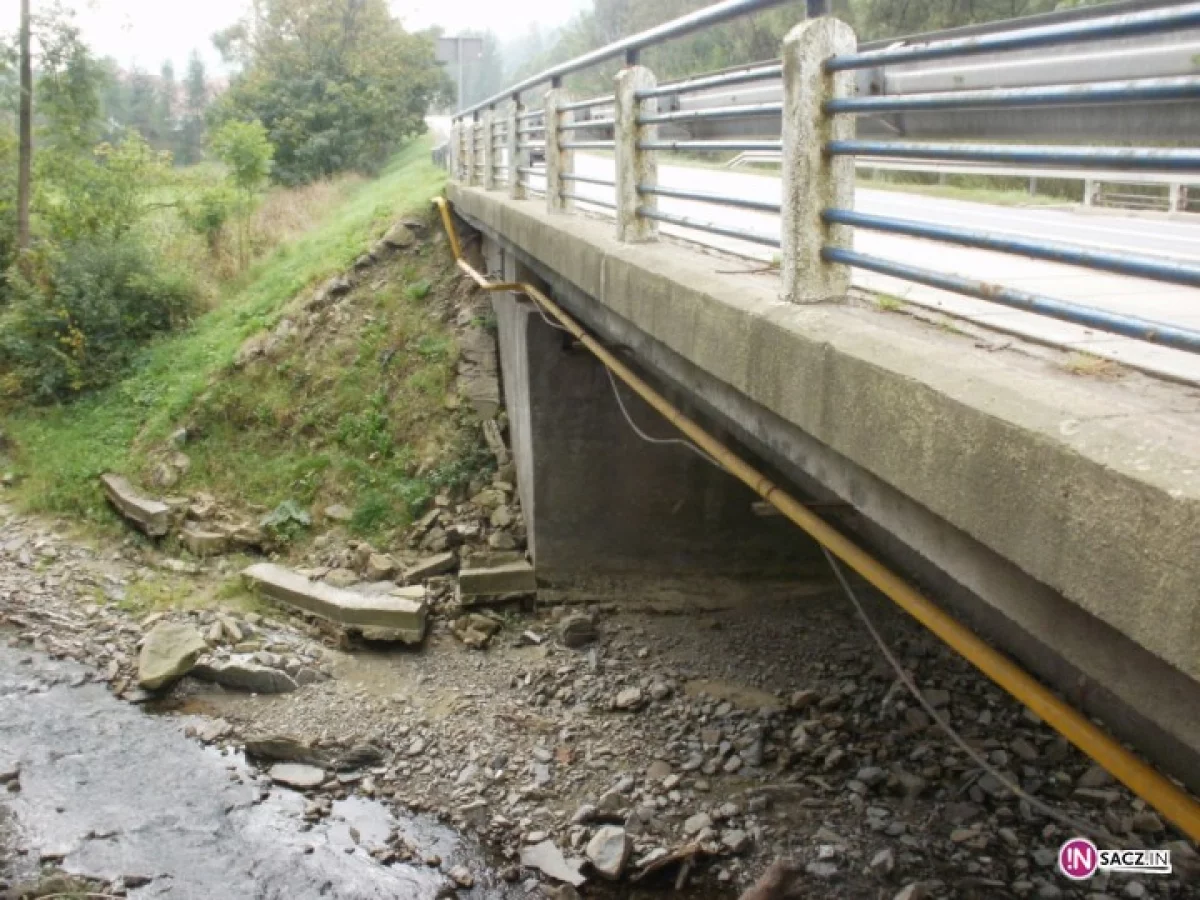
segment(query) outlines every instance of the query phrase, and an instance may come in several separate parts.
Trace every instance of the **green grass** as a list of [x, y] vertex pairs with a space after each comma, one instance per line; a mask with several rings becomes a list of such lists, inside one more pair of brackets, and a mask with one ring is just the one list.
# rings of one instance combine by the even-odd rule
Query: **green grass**
[[[9, 459], [0, 459], [0, 470], [13, 469], [18, 477], [17, 499], [31, 511], [68, 514], [101, 523], [113, 521], [97, 486], [97, 475], [109, 470], [137, 476], [146, 469], [148, 456], [188, 416], [206, 391], [221, 391], [218, 374], [226, 371], [245, 338], [275, 323], [288, 302], [308, 286], [346, 268], [399, 214], [425, 211], [429, 200], [441, 189], [445, 175], [429, 161], [430, 140], [425, 137], [401, 150], [377, 180], [359, 186], [317, 227], [277, 249], [224, 288], [215, 308], [198, 318], [187, 330], [159, 339], [141, 352], [130, 374], [116, 384], [64, 407], [14, 410], [5, 419], [5, 430], [16, 445]], [[261, 454], [261, 464], [244, 466], [241, 475], [254, 474], [239, 497], [259, 495], [269, 503], [281, 484], [301, 484], [318, 479], [329, 461], [316, 455], [254, 443], [269, 428], [249, 428], [249, 439], [239, 444], [230, 432], [226, 449], [214, 455]], [[289, 407], [296, 416], [293, 388], [286, 379], [255, 385], [261, 394], [237, 398], [252, 422], [274, 423], [281, 408]], [[220, 468], [220, 460], [199, 450], [196, 468], [205, 475]], [[339, 388], [344, 404], [363, 399], [353, 391], [362, 386], [349, 377]], [[362, 434], [351, 428], [353, 440], [370, 443], [369, 422]]]

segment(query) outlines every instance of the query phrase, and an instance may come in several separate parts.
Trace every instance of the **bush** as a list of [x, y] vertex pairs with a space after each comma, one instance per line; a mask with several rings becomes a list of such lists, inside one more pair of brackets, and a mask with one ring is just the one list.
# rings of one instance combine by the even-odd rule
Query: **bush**
[[0, 387], [6, 395], [21, 395], [39, 404], [61, 400], [112, 381], [129, 363], [138, 346], [153, 334], [171, 329], [186, 320], [196, 301], [195, 287], [187, 276], [164, 270], [133, 234], [119, 240], [102, 236], [81, 239], [54, 250], [47, 249], [26, 268], [25, 275], [11, 270], [12, 303], [0, 319]]

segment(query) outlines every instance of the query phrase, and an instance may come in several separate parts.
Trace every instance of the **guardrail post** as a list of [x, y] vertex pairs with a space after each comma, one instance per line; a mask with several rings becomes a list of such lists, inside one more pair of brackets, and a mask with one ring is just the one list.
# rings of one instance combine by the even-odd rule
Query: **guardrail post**
[[489, 191], [495, 189], [495, 168], [494, 113], [492, 109], [488, 108], [483, 113], [481, 121], [482, 129], [482, 145], [481, 154], [483, 162], [482, 187]]
[[657, 238], [657, 221], [638, 214], [639, 206], [656, 207], [657, 196], [648, 194], [643, 197], [637, 189], [640, 184], [655, 186], [657, 182], [657, 152], [639, 150], [639, 142], [657, 139], [657, 124], [639, 125], [637, 120], [644, 107], [647, 112], [657, 112], [657, 100], [638, 101], [636, 92], [657, 87], [655, 75], [645, 66], [633, 65], [620, 70], [615, 79], [615, 124], [614, 131], [617, 240], [624, 242], [648, 241]]
[[574, 202], [563, 196], [563, 183], [562, 174], [574, 172], [574, 151], [561, 148], [562, 138], [561, 117], [568, 114], [560, 111], [560, 107], [569, 102], [567, 91], [560, 87], [554, 87], [545, 96], [545, 140], [546, 198], [548, 212], [570, 212], [574, 207]]
[[521, 121], [519, 117], [522, 112], [519, 93], [513, 97], [508, 118], [507, 153], [509, 188], [509, 196], [513, 199], [525, 199], [527, 195], [524, 184], [521, 179], [520, 168], [529, 168], [528, 151], [520, 148], [521, 141], [518, 132]]
[[1179, 183], [1173, 183], [1168, 185], [1168, 212], [1174, 213], [1180, 211], [1184, 205], [1184, 186]]
[[464, 148], [464, 172], [463, 183], [469, 186], [476, 184], [475, 166], [476, 158], [476, 137], [477, 125], [476, 116], [473, 115], [465, 121], [464, 131], [465, 135]]
[[783, 77], [781, 266], [785, 299], [807, 304], [846, 296], [849, 286], [849, 272], [846, 266], [828, 263], [822, 258], [822, 246], [853, 247], [852, 228], [825, 224], [822, 214], [826, 208], [853, 209], [855, 166], [853, 157], [825, 153], [826, 143], [854, 138], [854, 123], [852, 115], [826, 115], [822, 106], [830, 99], [852, 96], [855, 80], [852, 72], [827, 73], [823, 63], [832, 56], [854, 52], [858, 46], [852, 27], [829, 16], [802, 22], [787, 35], [782, 46]]

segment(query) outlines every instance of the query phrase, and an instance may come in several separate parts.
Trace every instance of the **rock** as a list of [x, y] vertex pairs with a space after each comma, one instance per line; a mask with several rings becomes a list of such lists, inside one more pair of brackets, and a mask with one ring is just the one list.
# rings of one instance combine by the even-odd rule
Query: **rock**
[[138, 685], [145, 690], [158, 690], [168, 686], [189, 672], [203, 653], [207, 651], [208, 646], [200, 632], [192, 626], [184, 623], [159, 622], [146, 636], [139, 655], [138, 668]]
[[235, 657], [229, 660], [216, 660], [195, 666], [190, 673], [193, 677], [220, 685], [228, 689], [264, 694], [287, 693], [297, 690], [297, 682], [283, 670], [258, 663], [247, 657]]
[[165, 535], [169, 528], [169, 507], [160, 501], [149, 499], [138, 495], [126, 478], [109, 472], [100, 477], [107, 498], [120, 514], [149, 536], [156, 537]]
[[469, 869], [462, 865], [458, 865], [449, 871], [448, 875], [458, 888], [469, 889], [473, 887], [475, 883], [475, 879]]
[[823, 879], [830, 879], [837, 875], [839, 870], [836, 864], [826, 861], [815, 861], [807, 863], [805, 871], [814, 876]]
[[560, 641], [567, 647], [574, 648], [583, 646], [597, 639], [598, 633], [594, 622], [590, 617], [583, 615], [570, 615], [563, 619], [558, 628]]
[[205, 530], [191, 526], [185, 526], [180, 533], [180, 541], [192, 554], [198, 557], [208, 557], [224, 553], [227, 547], [228, 538], [225, 534], [218, 532]]
[[914, 882], [906, 886], [895, 895], [893, 900], [922, 900], [929, 896], [929, 890], [924, 882]]
[[324, 770], [315, 766], [297, 763], [279, 763], [272, 766], [268, 773], [269, 777], [277, 783], [290, 787], [302, 790], [312, 789], [318, 787], [326, 781], [326, 774]]
[[401, 580], [406, 585], [418, 584], [429, 578], [448, 573], [454, 570], [457, 565], [457, 556], [452, 550], [427, 557], [419, 561], [404, 572]]
[[617, 710], [635, 710], [643, 703], [643, 695], [639, 688], [633, 687], [624, 689], [618, 693], [615, 702]]
[[604, 826], [597, 830], [587, 845], [585, 854], [599, 875], [610, 880], [616, 880], [621, 877], [632, 850], [632, 842], [623, 828], [616, 826]]
[[895, 866], [895, 858], [894, 851], [889, 847], [885, 847], [876, 853], [870, 862], [870, 869], [874, 874], [885, 877], [891, 873]]
[[416, 240], [415, 236], [410, 228], [402, 222], [398, 222], [390, 228], [381, 240], [386, 245], [394, 249], [402, 249], [411, 246]]
[[307, 765], [325, 765], [326, 761], [323, 754], [307, 742], [285, 735], [256, 735], [247, 738], [244, 743], [245, 753], [252, 758], [275, 762], [286, 762], [303, 763]]
[[1105, 787], [1113, 783], [1113, 777], [1109, 772], [1097, 764], [1093, 764], [1080, 776], [1076, 783], [1076, 788], [1100, 788]]
[[576, 888], [587, 880], [579, 873], [579, 864], [575, 861], [567, 861], [553, 841], [547, 840], [535, 845], [527, 845], [520, 850], [520, 859], [523, 866], [540, 870], [545, 875], [558, 881], [562, 881]]
[[713, 827], [713, 820], [707, 813], [697, 813], [685, 820], [682, 827], [683, 833], [687, 836], [692, 836], [697, 834], [705, 829]]
[[347, 568], [336, 568], [326, 573], [323, 580], [327, 584], [335, 588], [344, 589], [348, 588], [359, 583], [361, 579], [355, 570]]
[[750, 846], [751, 840], [747, 832], [741, 829], [730, 829], [723, 832], [721, 839], [722, 844], [733, 854], [740, 854]]
[[369, 581], [382, 581], [392, 578], [397, 570], [397, 566], [393, 558], [386, 554], [374, 553], [369, 556], [363, 573]]
[[481, 602], [484, 598], [512, 594], [529, 594], [537, 592], [537, 585], [534, 570], [527, 561], [521, 560], [513, 562], [485, 568], [464, 568], [460, 570], [458, 583], [460, 601], [465, 607]]
[[1165, 826], [1161, 819], [1154, 812], [1147, 810], [1143, 810], [1132, 817], [1131, 826], [1133, 830], [1140, 833], [1153, 835], [1161, 833], [1165, 831]]
[[353, 517], [353, 510], [343, 504], [338, 503], [325, 507], [323, 514], [324, 518], [331, 521], [340, 522], [349, 522]]
[[426, 592], [422, 586], [398, 588], [385, 595], [370, 596], [314, 581], [281, 566], [269, 563], [260, 563], [245, 569], [243, 576], [272, 598], [345, 626], [351, 626], [390, 629], [405, 643], [420, 643], [425, 637], [427, 614]]

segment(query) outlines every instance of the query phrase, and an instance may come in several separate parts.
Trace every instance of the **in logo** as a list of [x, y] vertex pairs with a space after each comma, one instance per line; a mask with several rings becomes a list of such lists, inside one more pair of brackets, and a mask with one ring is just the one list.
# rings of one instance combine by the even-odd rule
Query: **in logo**
[[1069, 840], [1061, 846], [1058, 856], [1059, 869], [1067, 878], [1077, 881], [1081, 881], [1091, 878], [1099, 866], [1099, 855], [1096, 845], [1091, 841], [1085, 838], [1077, 837]]

